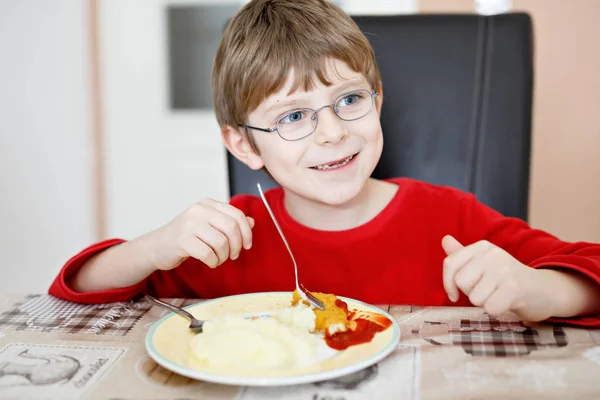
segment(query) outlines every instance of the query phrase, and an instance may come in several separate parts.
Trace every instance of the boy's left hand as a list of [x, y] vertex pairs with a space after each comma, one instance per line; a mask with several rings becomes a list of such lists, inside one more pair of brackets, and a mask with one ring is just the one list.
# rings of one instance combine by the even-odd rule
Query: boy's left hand
[[552, 306], [547, 294], [549, 290], [543, 270], [536, 270], [521, 263], [504, 250], [487, 241], [480, 241], [470, 245], [464, 246], [451, 236], [447, 235], [442, 239], [442, 247], [448, 256], [444, 259], [443, 268], [443, 281], [444, 287], [451, 301], [456, 302], [459, 297], [459, 289], [467, 296], [473, 305], [483, 307], [487, 313], [495, 317], [509, 311], [513, 312], [523, 319], [530, 321], [541, 321], [552, 316]]

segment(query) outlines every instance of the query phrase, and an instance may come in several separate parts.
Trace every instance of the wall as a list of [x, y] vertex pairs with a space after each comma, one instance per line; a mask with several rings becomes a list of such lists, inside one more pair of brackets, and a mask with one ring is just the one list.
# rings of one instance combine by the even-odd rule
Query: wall
[[19, 0], [0, 3], [0, 111], [0, 264], [0, 292], [44, 292], [66, 259], [95, 239], [91, 146], [89, 73], [87, 34], [87, 2], [76, 0]]
[[[170, 105], [168, 47], [167, 6], [176, 2], [161, 0], [156, 1], [138, 0], [97, 0], [98, 26], [97, 37], [100, 55], [99, 66], [101, 85], [104, 199], [106, 228], [102, 234], [103, 238], [117, 237], [131, 239], [166, 224], [186, 208], [205, 197], [226, 201], [228, 192], [225, 150], [221, 141], [219, 127], [212, 109], [194, 110], [173, 110]], [[211, 5], [212, 0], [188, 0], [176, 4]], [[216, 4], [225, 5], [233, 0], [221, 0]]]
[[513, 0], [513, 10], [530, 12], [534, 21], [536, 46], [533, 136], [533, 157], [531, 191], [531, 221], [533, 225], [554, 233], [567, 240], [584, 240], [600, 242], [600, 25], [597, 20], [600, 10], [600, 2], [593, 0], [579, 0], [569, 3], [559, 0]]

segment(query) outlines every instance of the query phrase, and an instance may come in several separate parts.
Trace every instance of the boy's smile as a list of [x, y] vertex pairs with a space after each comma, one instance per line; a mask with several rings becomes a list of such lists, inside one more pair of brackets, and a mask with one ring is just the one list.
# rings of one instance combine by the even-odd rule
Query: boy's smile
[[[374, 98], [374, 104], [363, 117], [349, 121], [343, 120], [337, 116], [332, 107], [323, 107], [316, 116], [316, 126], [311, 134], [299, 140], [290, 141], [284, 140], [275, 132], [269, 133], [251, 130], [252, 137], [260, 153], [246, 163], [251, 167], [257, 169], [265, 166], [279, 184], [285, 188], [287, 197], [302, 197], [304, 200], [338, 206], [347, 203], [359, 195], [364, 188], [381, 155], [383, 141], [379, 115], [381, 103], [381, 95]], [[344, 62], [332, 59], [327, 64], [327, 79], [333, 83], [328, 87], [315, 77], [315, 87], [309, 91], [298, 90], [291, 94], [294, 76], [291, 72], [283, 88], [263, 101], [248, 117], [247, 124], [258, 127], [274, 126], [282, 115], [301, 108], [309, 108], [317, 110], [325, 105], [332, 105], [336, 100], [341, 98], [342, 106], [346, 104], [352, 105], [359, 98], [354, 94], [361, 89], [368, 97], [376, 88], [371, 88], [362, 74], [355, 72]], [[362, 96], [360, 101], [373, 101]], [[293, 118], [300, 117], [294, 113]]]
[[309, 168], [315, 169], [319, 171], [334, 171], [347, 166], [353, 162], [358, 154], [358, 152], [348, 157], [330, 162], [328, 162]]

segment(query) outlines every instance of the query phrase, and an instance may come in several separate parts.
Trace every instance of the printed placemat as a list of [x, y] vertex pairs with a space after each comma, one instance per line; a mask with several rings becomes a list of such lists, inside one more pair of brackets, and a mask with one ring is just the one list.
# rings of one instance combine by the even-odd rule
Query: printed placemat
[[21, 301], [17, 302], [7, 310], [0, 313], [0, 331], [6, 330], [72, 333], [102, 335], [127, 335], [142, 316], [151, 308], [151, 304], [144, 300], [134, 300], [126, 302], [88, 305], [75, 303], [63, 300], [50, 295], [28, 295]]
[[0, 351], [0, 399], [27, 399], [50, 400], [61, 399], [65, 400], [82, 398], [83, 394], [93, 387], [121, 356], [127, 350], [119, 348], [53, 345], [48, 344], [17, 343], [8, 345]]

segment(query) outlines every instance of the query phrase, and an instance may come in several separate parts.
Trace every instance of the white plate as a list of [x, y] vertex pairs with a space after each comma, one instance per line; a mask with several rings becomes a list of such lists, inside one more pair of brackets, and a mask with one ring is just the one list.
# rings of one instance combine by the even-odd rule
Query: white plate
[[[319, 362], [303, 367], [248, 371], [207, 366], [201, 367], [192, 367], [190, 361], [189, 341], [195, 335], [188, 330], [189, 320], [172, 313], [166, 316], [152, 326], [146, 337], [146, 348], [151, 358], [161, 366], [180, 375], [194, 379], [224, 384], [250, 386], [274, 386], [298, 384], [328, 380], [352, 373], [377, 363], [392, 352], [400, 339], [400, 329], [395, 319], [381, 309], [353, 299], [338, 297], [348, 304], [349, 310], [360, 310], [381, 313], [392, 321], [392, 325], [384, 331], [377, 333], [371, 342], [353, 346], [341, 351], [332, 351], [332, 356]], [[232, 296], [204, 301], [185, 308], [197, 318], [204, 320], [229, 313], [240, 315], [263, 313], [267, 314], [291, 305], [292, 292], [267, 292]]]

